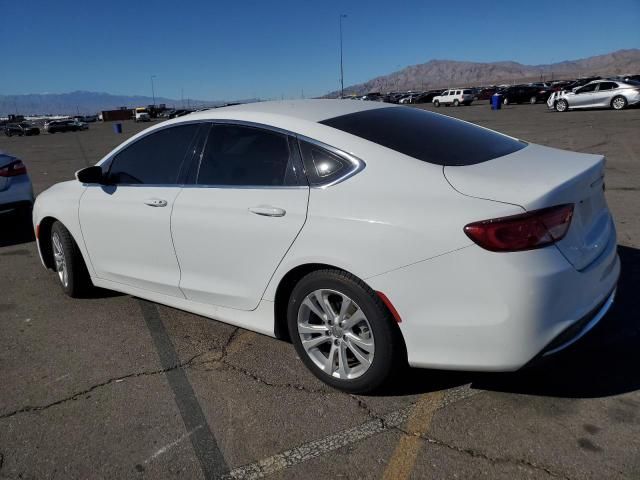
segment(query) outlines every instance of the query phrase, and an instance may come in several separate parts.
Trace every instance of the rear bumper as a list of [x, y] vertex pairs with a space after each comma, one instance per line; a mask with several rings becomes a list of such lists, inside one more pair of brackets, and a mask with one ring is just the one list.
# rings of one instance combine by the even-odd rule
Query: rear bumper
[[28, 175], [20, 175], [13, 177], [9, 177], [9, 183], [0, 193], [0, 213], [7, 213], [24, 207], [28, 207], [32, 205], [34, 201], [33, 191], [30, 179]]
[[[443, 369], [489, 371], [514, 371], [527, 364], [542, 352], [550, 354], [565, 348], [588, 332], [607, 311], [621, 270], [614, 233], [606, 251], [584, 271], [577, 271], [554, 247], [518, 253], [492, 253], [473, 245], [457, 251], [368, 279], [368, 283], [374, 290], [383, 292], [398, 311], [402, 321], [399, 325], [406, 343], [409, 362], [412, 366]], [[570, 338], [558, 337], [573, 325], [579, 326]], [[553, 343], [556, 338], [562, 339], [557, 344]]]

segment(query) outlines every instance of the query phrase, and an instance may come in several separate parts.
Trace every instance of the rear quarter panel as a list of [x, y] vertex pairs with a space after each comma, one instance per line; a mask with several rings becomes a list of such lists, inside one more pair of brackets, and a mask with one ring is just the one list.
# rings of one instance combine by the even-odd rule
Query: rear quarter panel
[[517, 206], [466, 197], [453, 190], [444, 178], [441, 166], [423, 162], [370, 142], [340, 132], [340, 138], [316, 138], [362, 159], [367, 164], [363, 171], [341, 183], [325, 188], [311, 188], [307, 221], [298, 237], [276, 271], [265, 293], [264, 299], [273, 300], [278, 283], [287, 272], [300, 265], [311, 263], [322, 263], [346, 270], [364, 280], [373, 276], [454, 251], [472, 244], [462, 229], [469, 222], [492, 217], [521, 213], [522, 209]]

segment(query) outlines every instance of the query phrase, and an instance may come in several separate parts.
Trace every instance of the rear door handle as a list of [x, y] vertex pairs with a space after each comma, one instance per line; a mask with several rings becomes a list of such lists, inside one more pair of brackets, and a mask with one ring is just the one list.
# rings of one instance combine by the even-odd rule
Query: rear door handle
[[257, 206], [255, 207], [250, 207], [248, 210], [252, 213], [263, 216], [276, 217], [282, 217], [286, 214], [286, 210], [280, 208], [269, 206]]
[[144, 203], [149, 206], [156, 207], [163, 207], [167, 206], [168, 202], [166, 200], [155, 198], [145, 199]]

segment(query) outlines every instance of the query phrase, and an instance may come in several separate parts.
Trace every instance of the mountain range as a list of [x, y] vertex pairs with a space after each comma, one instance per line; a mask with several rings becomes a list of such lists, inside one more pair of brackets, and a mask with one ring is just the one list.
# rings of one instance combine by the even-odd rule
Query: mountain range
[[[94, 114], [103, 110], [116, 109], [124, 106], [128, 108], [151, 105], [154, 101], [153, 97], [141, 96], [113, 95], [108, 93], [81, 91], [75, 91], [69, 93], [55, 94], [51, 93], [16, 95], [0, 95], [0, 116], [5, 116], [12, 113], [18, 113], [24, 115], [64, 114]], [[189, 99], [179, 100], [160, 97], [155, 97], [155, 104], [165, 104], [169, 107], [182, 108], [183, 104], [185, 108], [189, 107], [214, 107], [227, 103], [223, 101], [209, 101]]]
[[[592, 75], [609, 76], [624, 74], [640, 74], [640, 49], [627, 49], [576, 60], [569, 60], [551, 64], [535, 65], [526, 65], [513, 61], [487, 63], [444, 60], [432, 60], [425, 63], [410, 66], [390, 74], [377, 77], [362, 83], [345, 87], [345, 95], [350, 94], [362, 95], [371, 92], [381, 92], [415, 90], [520, 83], [558, 79], [568, 79]], [[330, 98], [340, 96], [338, 90], [325, 95]]]
[[[410, 66], [390, 74], [377, 77], [365, 82], [345, 88], [345, 94], [361, 95], [371, 92], [379, 92], [434, 89], [439, 88], [508, 84], [557, 79], [567, 79], [592, 75], [609, 76], [621, 74], [640, 74], [640, 49], [627, 49], [581, 59], [541, 65], [526, 65], [513, 61], [487, 63], [445, 60], [432, 60], [425, 63]], [[102, 110], [151, 105], [155, 99], [147, 96], [132, 96], [83, 91], [76, 91], [68, 93], [56, 94], [51, 93], [16, 95], [0, 95], [0, 116], [15, 113], [26, 115], [65, 114], [94, 114]], [[155, 103], [177, 108], [188, 107], [216, 107], [227, 101], [181, 100], [156, 97]], [[325, 95], [330, 98], [340, 95], [339, 90]]]

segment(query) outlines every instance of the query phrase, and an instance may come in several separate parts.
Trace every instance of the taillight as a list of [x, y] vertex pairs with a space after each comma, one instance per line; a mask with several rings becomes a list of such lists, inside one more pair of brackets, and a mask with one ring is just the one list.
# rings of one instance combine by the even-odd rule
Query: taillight
[[470, 239], [483, 248], [495, 252], [510, 252], [534, 249], [543, 247], [561, 240], [567, 233], [572, 219], [574, 204], [566, 204], [533, 211], [523, 214], [475, 222], [465, 226], [464, 231]]
[[13, 162], [10, 164], [0, 168], [0, 177], [11, 177], [27, 173], [26, 167], [22, 161], [18, 160]]

